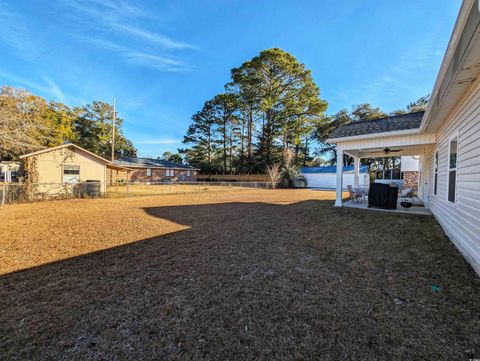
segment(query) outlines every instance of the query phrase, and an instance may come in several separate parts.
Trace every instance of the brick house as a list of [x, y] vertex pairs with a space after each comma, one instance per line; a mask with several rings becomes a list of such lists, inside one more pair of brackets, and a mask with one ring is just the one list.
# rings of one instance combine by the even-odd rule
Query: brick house
[[115, 164], [125, 167], [131, 170], [129, 177], [130, 182], [143, 183], [155, 183], [159, 182], [172, 181], [176, 182], [181, 181], [189, 182], [196, 181], [199, 169], [186, 165], [175, 163], [160, 159], [140, 158], [121, 158], [115, 161]]

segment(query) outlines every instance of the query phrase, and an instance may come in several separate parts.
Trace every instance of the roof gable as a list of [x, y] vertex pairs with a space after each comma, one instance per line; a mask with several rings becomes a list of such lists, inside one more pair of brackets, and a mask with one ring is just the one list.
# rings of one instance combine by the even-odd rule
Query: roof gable
[[343, 125], [339, 127], [331, 134], [330, 139], [334, 139], [348, 137], [371, 134], [405, 130], [418, 129], [420, 126], [424, 113], [422, 110], [421, 112], [417, 112], [374, 119], [363, 121], [358, 121]]
[[23, 155], [18, 158], [22, 159], [27, 158], [33, 156], [54, 151], [65, 148], [74, 148], [81, 151], [86, 153], [107, 164], [111, 164], [112, 163], [108, 160], [100, 156], [81, 147], [75, 144], [71, 143], [67, 143], [67, 144], [60, 145], [55, 147], [47, 148], [34, 152]]

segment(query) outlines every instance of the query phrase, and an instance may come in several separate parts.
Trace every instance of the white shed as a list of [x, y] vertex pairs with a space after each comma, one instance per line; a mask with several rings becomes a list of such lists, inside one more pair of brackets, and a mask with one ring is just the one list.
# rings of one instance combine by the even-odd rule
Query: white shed
[[[336, 185], [336, 166], [325, 166], [321, 167], [304, 167], [300, 169], [300, 174], [306, 179], [307, 187], [327, 189], [335, 189]], [[344, 166], [343, 173], [343, 183], [345, 190], [348, 185], [354, 185], [354, 166]], [[369, 187], [370, 179], [367, 166], [361, 166], [360, 168], [359, 181], [358, 186], [367, 188]]]

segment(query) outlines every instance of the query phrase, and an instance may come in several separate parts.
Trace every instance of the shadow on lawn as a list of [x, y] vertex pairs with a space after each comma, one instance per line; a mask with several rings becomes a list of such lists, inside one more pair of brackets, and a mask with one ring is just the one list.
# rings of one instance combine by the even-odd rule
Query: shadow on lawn
[[[479, 356], [480, 348], [478, 335], [480, 286], [473, 272], [444, 236], [433, 218], [331, 208], [332, 201], [311, 201], [290, 204], [238, 203], [145, 208], [146, 214], [189, 226], [189, 229], [46, 265], [0, 277], [0, 352], [7, 359], [222, 359], [393, 359], [462, 359]], [[431, 284], [440, 286], [440, 291], [432, 291]], [[403, 300], [401, 306], [394, 303], [394, 298]]]

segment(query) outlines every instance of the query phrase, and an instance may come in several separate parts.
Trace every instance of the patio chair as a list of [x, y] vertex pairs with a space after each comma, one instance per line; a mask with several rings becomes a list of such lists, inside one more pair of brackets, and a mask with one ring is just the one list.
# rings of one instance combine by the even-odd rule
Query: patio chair
[[355, 191], [351, 185], [347, 185], [347, 189], [349, 193], [350, 199], [351, 201], [356, 200], [363, 200], [365, 196], [365, 193], [357, 190], [355, 188]]
[[365, 189], [358, 187], [359, 188], [354, 188], [353, 191], [358, 194], [357, 197], [357, 199], [361, 200], [363, 202], [367, 197], [367, 191]]
[[414, 199], [416, 195], [414, 190], [410, 188], [405, 188], [401, 190], [401, 197], [403, 201], [411, 201], [412, 204], [415, 204], [415, 199]]

